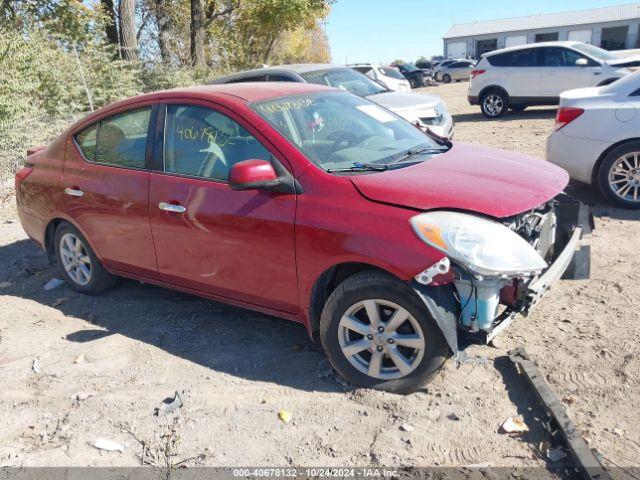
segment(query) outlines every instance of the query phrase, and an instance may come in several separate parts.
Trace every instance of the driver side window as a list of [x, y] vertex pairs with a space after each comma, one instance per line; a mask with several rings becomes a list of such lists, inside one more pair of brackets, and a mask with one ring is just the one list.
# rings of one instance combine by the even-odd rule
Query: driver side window
[[226, 181], [232, 166], [241, 161], [251, 159], [260, 159], [270, 161], [271, 154], [261, 143], [239, 124], [225, 115], [206, 107], [183, 105], [168, 105], [166, 111], [164, 153], [164, 171], [168, 173]]

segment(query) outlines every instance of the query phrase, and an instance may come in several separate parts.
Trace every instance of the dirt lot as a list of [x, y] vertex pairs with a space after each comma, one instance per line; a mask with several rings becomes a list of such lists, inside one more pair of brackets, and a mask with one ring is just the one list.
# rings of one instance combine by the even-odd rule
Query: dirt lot
[[[502, 337], [500, 348], [472, 347], [469, 353], [486, 357], [487, 363], [455, 365], [451, 360], [427, 390], [403, 397], [369, 390], [354, 390], [334, 377], [322, 378], [317, 369], [323, 354], [307, 338], [303, 327], [273, 318], [124, 279], [114, 290], [94, 298], [78, 294], [63, 286], [45, 292], [43, 286], [58, 273], [22, 232], [11, 197], [0, 210], [0, 465], [120, 466], [173, 464], [230, 466], [243, 465], [283, 466], [290, 465], [446, 465], [535, 466], [544, 464], [536, 450], [544, 435], [534, 419], [533, 396], [503, 357], [508, 349], [523, 345], [542, 366], [557, 394], [565, 400], [579, 429], [612, 465], [638, 466], [640, 455], [640, 362], [638, 355], [640, 296], [640, 214], [611, 208], [588, 189], [573, 187], [576, 193], [595, 207], [597, 229], [588, 241], [592, 249], [592, 275], [589, 281], [562, 281], [528, 318], [519, 318]], [[456, 140], [482, 143], [540, 156], [555, 113], [553, 109], [533, 109], [490, 122], [466, 102], [466, 83], [428, 88], [442, 96], [456, 119]], [[512, 437], [497, 432], [502, 420], [520, 414], [532, 428], [526, 436]], [[179, 389], [185, 405], [173, 414], [154, 416], [154, 409]], [[124, 445], [124, 452], [101, 452], [89, 445], [101, 436]], [[279, 410], [291, 412], [289, 424], [278, 420]], [[2, 197], [10, 197], [6, 185]]]

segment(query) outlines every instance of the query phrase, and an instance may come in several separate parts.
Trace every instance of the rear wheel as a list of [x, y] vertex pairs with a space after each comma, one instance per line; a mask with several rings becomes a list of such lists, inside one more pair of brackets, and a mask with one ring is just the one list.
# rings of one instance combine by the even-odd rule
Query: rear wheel
[[61, 267], [62, 273], [70, 287], [77, 291], [90, 294], [96, 294], [107, 290], [115, 285], [117, 277], [106, 271], [101, 264], [85, 238], [75, 227], [68, 223], [61, 223], [56, 230], [54, 240], [55, 251], [58, 263]]
[[484, 116], [488, 118], [497, 118], [502, 116], [506, 112], [509, 107], [509, 103], [508, 96], [503, 92], [499, 90], [496, 90], [483, 94], [480, 101], [481, 109]]
[[600, 165], [597, 176], [598, 186], [604, 197], [612, 203], [618, 206], [637, 209], [640, 208], [640, 141], [636, 141], [627, 143], [615, 148], [605, 157]]
[[448, 349], [440, 331], [422, 303], [408, 285], [386, 274], [377, 272], [363, 272], [350, 277], [337, 287], [330, 296], [323, 310], [320, 327], [321, 338], [324, 349], [331, 363], [338, 373], [350, 382], [363, 387], [379, 389], [397, 393], [409, 393], [425, 385], [440, 368], [448, 355]]
[[450, 83], [451, 81], [451, 76], [448, 74], [444, 74], [442, 78], [442, 81], [445, 83]]

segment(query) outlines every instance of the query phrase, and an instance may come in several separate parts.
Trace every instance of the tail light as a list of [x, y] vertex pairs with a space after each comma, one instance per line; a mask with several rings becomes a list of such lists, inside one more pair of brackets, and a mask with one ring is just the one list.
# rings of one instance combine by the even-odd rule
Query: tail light
[[480, 75], [486, 72], [486, 70], [484, 69], [475, 69], [470, 72], [470, 78], [472, 79], [479, 75]]
[[31, 167], [25, 167], [15, 173], [15, 187], [17, 192], [19, 186], [27, 177], [33, 170], [33, 168]]
[[570, 107], [560, 107], [557, 112], [555, 124], [555, 130], [558, 131], [559, 130], [577, 118], [584, 113], [584, 109], [580, 108]]

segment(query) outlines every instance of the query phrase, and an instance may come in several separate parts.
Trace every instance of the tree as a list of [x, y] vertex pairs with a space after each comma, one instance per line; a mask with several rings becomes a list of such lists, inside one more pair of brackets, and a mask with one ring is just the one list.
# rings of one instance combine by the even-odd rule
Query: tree
[[120, 49], [122, 58], [132, 61], [138, 59], [138, 48], [135, 23], [135, 0], [119, 0], [119, 15], [118, 15], [120, 31]]
[[113, 0], [101, 0], [101, 4], [105, 19], [105, 33], [108, 43], [112, 45], [119, 45], [119, 41], [117, 28], [115, 11], [114, 4]]
[[[192, 65], [197, 68], [202, 68], [206, 66], [205, 49], [205, 34], [207, 29], [218, 19], [226, 17], [236, 10], [240, 5], [240, 0], [225, 0], [225, 2], [218, 2], [214, 0], [191, 0], [191, 23], [190, 27], [191, 47], [191, 57]], [[224, 5], [220, 7], [219, 3]]]
[[169, 47], [169, 25], [168, 6], [166, 0], [154, 0], [155, 11], [154, 11], [158, 33], [158, 45], [161, 57], [164, 63], [170, 63], [171, 57]]

